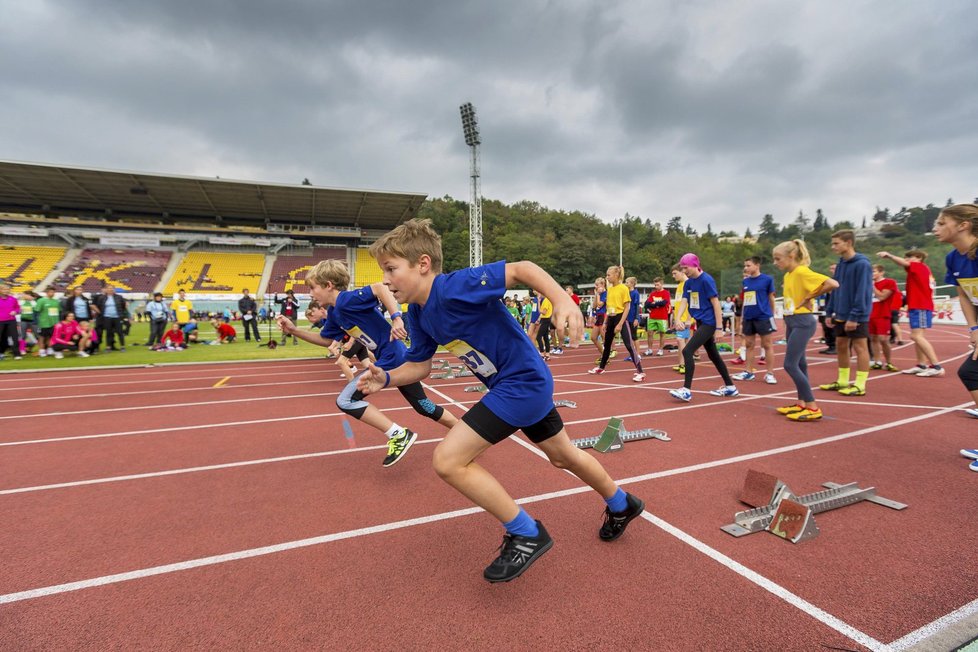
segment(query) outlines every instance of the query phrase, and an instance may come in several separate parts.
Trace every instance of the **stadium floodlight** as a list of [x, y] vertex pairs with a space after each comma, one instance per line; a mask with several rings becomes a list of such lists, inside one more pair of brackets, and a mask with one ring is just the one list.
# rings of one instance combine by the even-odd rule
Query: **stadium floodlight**
[[481, 140], [474, 106], [469, 102], [460, 106], [460, 111], [465, 141], [466, 145], [470, 147], [471, 155], [470, 175], [471, 179], [471, 193], [469, 209], [470, 225], [470, 266], [482, 266], [482, 219], [481, 186], [479, 164], [479, 147]]

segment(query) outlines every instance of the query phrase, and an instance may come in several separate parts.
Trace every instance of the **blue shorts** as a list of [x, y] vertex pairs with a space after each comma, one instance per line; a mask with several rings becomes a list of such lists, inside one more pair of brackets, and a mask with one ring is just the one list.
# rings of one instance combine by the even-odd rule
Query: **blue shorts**
[[676, 338], [685, 340], [689, 340], [691, 337], [691, 329], [687, 328], [688, 329], [676, 331], [675, 334]]
[[933, 311], [920, 309], [908, 310], [909, 323], [911, 329], [932, 328], [932, 323]]

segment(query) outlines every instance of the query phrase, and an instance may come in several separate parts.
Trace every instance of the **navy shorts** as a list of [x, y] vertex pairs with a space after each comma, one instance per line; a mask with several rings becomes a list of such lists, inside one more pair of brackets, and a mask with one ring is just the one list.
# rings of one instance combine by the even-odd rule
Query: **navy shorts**
[[754, 335], [768, 335], [777, 331], [773, 317], [766, 319], [757, 319], [743, 320], [742, 331], [743, 335], [747, 336]]

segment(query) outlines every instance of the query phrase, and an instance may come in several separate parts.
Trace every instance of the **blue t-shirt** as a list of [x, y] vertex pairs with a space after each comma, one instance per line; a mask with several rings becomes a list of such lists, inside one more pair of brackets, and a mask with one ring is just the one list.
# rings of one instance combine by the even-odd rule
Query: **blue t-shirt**
[[698, 324], [717, 325], [713, 306], [710, 298], [718, 296], [717, 286], [713, 278], [707, 272], [703, 272], [696, 278], [689, 278], [685, 281], [683, 295], [688, 304], [688, 311]]
[[947, 270], [944, 283], [960, 287], [964, 290], [970, 300], [974, 305], [978, 305], [978, 257], [973, 260], [968, 258], [966, 254], [959, 253], [955, 248], [946, 255], [945, 262]]
[[627, 319], [630, 324], [637, 319], [638, 315], [640, 295], [637, 289], [633, 289], [629, 291], [630, 301], [630, 305]]
[[771, 293], [775, 292], [774, 280], [771, 276], [762, 273], [755, 277], [747, 277], [743, 279], [743, 319], [748, 320], [763, 320], [770, 319], [774, 316], [772, 312], [769, 298]]
[[490, 411], [511, 426], [522, 428], [538, 423], [553, 409], [553, 379], [548, 368], [517, 322], [512, 319], [502, 300], [506, 293], [505, 260], [437, 276], [433, 282], [427, 303], [423, 306], [413, 304], [409, 306], [411, 346], [406, 356], [409, 362], [422, 362], [431, 359], [440, 343], [461, 360], [490, 390], [481, 401]]
[[602, 305], [594, 310], [594, 314], [606, 314], [607, 310], [607, 306], [606, 302], [607, 298], [607, 291], [602, 291], [604, 292], [599, 293], [599, 300]]
[[75, 297], [73, 300], [73, 313], [75, 314], [77, 321], [86, 320], [90, 318], [87, 301], [80, 297]]
[[394, 369], [405, 362], [406, 347], [398, 340], [390, 341], [391, 326], [383, 316], [377, 299], [369, 286], [358, 289], [340, 292], [334, 305], [328, 311], [327, 317], [320, 334], [324, 339], [341, 340], [345, 333], [362, 343], [376, 358], [378, 367], [385, 370]]

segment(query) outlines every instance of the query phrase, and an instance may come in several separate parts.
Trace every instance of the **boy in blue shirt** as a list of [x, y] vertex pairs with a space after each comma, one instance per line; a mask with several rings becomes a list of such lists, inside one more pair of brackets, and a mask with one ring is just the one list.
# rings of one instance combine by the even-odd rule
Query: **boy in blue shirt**
[[[394, 369], [405, 361], [406, 347], [398, 340], [406, 336], [400, 308], [387, 288], [381, 282], [355, 290], [347, 290], [350, 278], [345, 262], [324, 259], [307, 272], [306, 281], [313, 299], [329, 310], [319, 334], [300, 330], [287, 316], [279, 315], [277, 321], [283, 333], [320, 346], [328, 347], [346, 334], [363, 345], [376, 356], [378, 370]], [[338, 396], [336, 404], [345, 413], [385, 433], [388, 438], [388, 452], [382, 466], [389, 467], [401, 460], [418, 437], [416, 433], [393, 422], [378, 409], [364, 400], [365, 393], [358, 390], [355, 378], [349, 382]], [[454, 416], [428, 399], [419, 381], [398, 387], [401, 393], [416, 412], [450, 428], [458, 422]], [[388, 323], [380, 311], [378, 298], [392, 316], [392, 323]]]
[[775, 289], [773, 277], [760, 272], [761, 258], [756, 255], [744, 261], [742, 330], [745, 346], [745, 371], [733, 376], [734, 380], [754, 380], [754, 350], [756, 336], [760, 335], [761, 345], [765, 353], [768, 371], [765, 375], [765, 383], [776, 384], [777, 380], [773, 373], [774, 358], [773, 335], [777, 329], [774, 319], [775, 305]]
[[[734, 397], [739, 393], [730, 376], [726, 366], [719, 353], [714, 338], [717, 327], [722, 323], [722, 318], [716, 283], [712, 277], [701, 269], [698, 257], [691, 252], [682, 256], [679, 262], [680, 269], [687, 278], [683, 285], [683, 293], [678, 303], [677, 316], [687, 311], [696, 324], [696, 329], [683, 349], [684, 387], [668, 392], [675, 398], [687, 402], [692, 400], [691, 388], [695, 369], [695, 353], [701, 346], [705, 349], [709, 358], [725, 382], [724, 386], [710, 392], [713, 396]], [[677, 321], [676, 328], [681, 331], [689, 328], [690, 324], [684, 321]]]
[[569, 323], [572, 346], [581, 341], [584, 320], [574, 302], [549, 275], [532, 262], [507, 263], [502, 261], [443, 275], [441, 239], [428, 220], [413, 219], [392, 230], [369, 248], [384, 272], [384, 281], [398, 301], [410, 303], [411, 344], [406, 363], [388, 372], [372, 364], [357, 386], [368, 395], [385, 387], [418, 382], [431, 372], [431, 359], [440, 343], [466, 364], [490, 391], [455, 425], [434, 451], [433, 462], [437, 474], [469, 499], [498, 519], [506, 529], [499, 557], [484, 570], [484, 578], [493, 583], [514, 580], [554, 544], [541, 522], [531, 518], [475, 459], [492, 446], [520, 430], [545, 453], [554, 466], [568, 470], [596, 490], [606, 501], [605, 519], [598, 536], [607, 542], [620, 537], [628, 523], [644, 511], [644, 502], [620, 490], [594, 456], [572, 446], [553, 403], [553, 379], [547, 367], [500, 300], [513, 285], [527, 285], [552, 301], [556, 323]]

